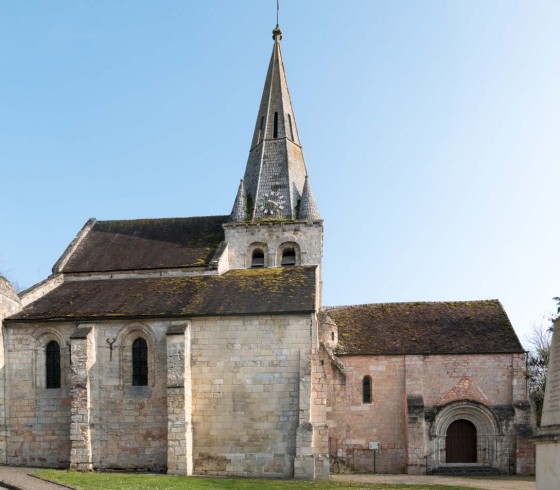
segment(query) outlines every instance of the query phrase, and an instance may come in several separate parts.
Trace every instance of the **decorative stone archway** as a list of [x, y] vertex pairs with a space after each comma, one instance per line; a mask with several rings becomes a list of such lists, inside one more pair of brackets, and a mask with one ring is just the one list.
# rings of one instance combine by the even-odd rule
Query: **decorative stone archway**
[[[508, 473], [508, 456], [502, 453], [502, 443], [503, 435], [497, 418], [490, 408], [477, 402], [464, 400], [451, 403], [445, 406], [437, 413], [429, 431], [430, 447], [427, 464], [429, 469], [443, 469], [449, 466], [463, 465], [492, 467]], [[446, 435], [451, 424], [461, 419], [470, 422], [476, 429], [476, 463], [446, 463]]]

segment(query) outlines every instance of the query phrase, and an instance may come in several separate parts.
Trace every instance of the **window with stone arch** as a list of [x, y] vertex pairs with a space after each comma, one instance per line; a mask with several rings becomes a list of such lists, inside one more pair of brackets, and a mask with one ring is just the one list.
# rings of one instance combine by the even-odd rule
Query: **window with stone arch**
[[300, 248], [298, 244], [294, 242], [286, 242], [282, 243], [278, 249], [277, 258], [277, 264], [280, 266], [292, 266], [301, 265], [301, 255]]
[[371, 376], [367, 375], [363, 377], [362, 384], [362, 402], [365, 404], [371, 404], [372, 402], [372, 381]]
[[148, 386], [148, 347], [144, 338], [137, 337], [132, 344], [132, 386]]
[[[57, 397], [58, 395], [54, 393], [57, 389], [64, 389], [66, 382], [66, 368], [69, 363], [69, 359], [67, 345], [65, 339], [59, 331], [47, 329], [38, 329], [33, 334], [34, 339], [33, 358], [33, 375], [35, 386], [40, 389], [48, 389], [54, 391], [49, 396]], [[60, 393], [60, 397], [64, 394]]]
[[45, 351], [45, 368], [46, 382], [45, 387], [48, 389], [55, 389], [61, 387], [61, 357], [60, 346], [58, 342], [54, 340], [50, 340], [46, 346]]
[[247, 266], [250, 268], [264, 268], [268, 267], [268, 248], [266, 244], [257, 242], [251, 244], [248, 248], [247, 253], [248, 262]]
[[251, 268], [260, 268], [264, 267], [264, 252], [261, 248], [257, 248], [253, 250], [251, 260]]
[[115, 346], [119, 347], [119, 357], [121, 384], [126, 394], [137, 396], [139, 389], [143, 389], [154, 386], [158, 363], [156, 344], [153, 333], [149, 325], [138, 323], [134, 323], [124, 327], [116, 336]]

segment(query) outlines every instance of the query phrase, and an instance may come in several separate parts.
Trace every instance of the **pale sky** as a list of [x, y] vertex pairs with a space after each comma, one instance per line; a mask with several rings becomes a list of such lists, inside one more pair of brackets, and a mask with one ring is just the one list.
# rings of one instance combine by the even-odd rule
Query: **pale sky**
[[[453, 1], [281, 0], [282, 50], [297, 123], [313, 189], [325, 222], [324, 304], [333, 305], [381, 302], [500, 299], [521, 339], [554, 310], [553, 296], [560, 295], [560, 228], [558, 224], [558, 184], [560, 180], [560, 3], [556, 0]], [[229, 214], [244, 170], [272, 45], [271, 32], [276, 22], [275, 0], [144, 1], [26, 1], [1, 2], [0, 15], [0, 269], [24, 288], [42, 280], [87, 219], [124, 219]]]

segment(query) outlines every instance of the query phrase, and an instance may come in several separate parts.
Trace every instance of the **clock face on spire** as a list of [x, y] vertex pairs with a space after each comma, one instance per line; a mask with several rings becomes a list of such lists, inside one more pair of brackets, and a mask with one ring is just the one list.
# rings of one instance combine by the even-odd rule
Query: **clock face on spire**
[[264, 194], [260, 204], [259, 208], [262, 213], [264, 217], [272, 217], [281, 215], [286, 206], [285, 201], [283, 196], [279, 192], [273, 191]]

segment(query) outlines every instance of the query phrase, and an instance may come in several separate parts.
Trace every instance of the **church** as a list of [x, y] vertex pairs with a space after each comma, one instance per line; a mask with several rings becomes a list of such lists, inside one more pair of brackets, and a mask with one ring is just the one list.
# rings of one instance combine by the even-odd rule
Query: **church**
[[524, 351], [499, 300], [371, 304], [327, 307], [322, 304], [323, 222], [307, 171], [281, 53], [282, 32], [278, 26], [273, 31], [273, 46], [247, 162], [230, 214], [219, 216], [86, 222], [43, 281], [17, 295], [7, 280], [0, 277], [0, 464], [63, 468], [78, 470], [107, 469], [159, 471], [180, 475], [214, 475], [327, 480], [331, 472], [344, 471], [419, 474], [459, 471], [482, 471], [508, 474], [533, 472], [532, 411], [528, 400]]

